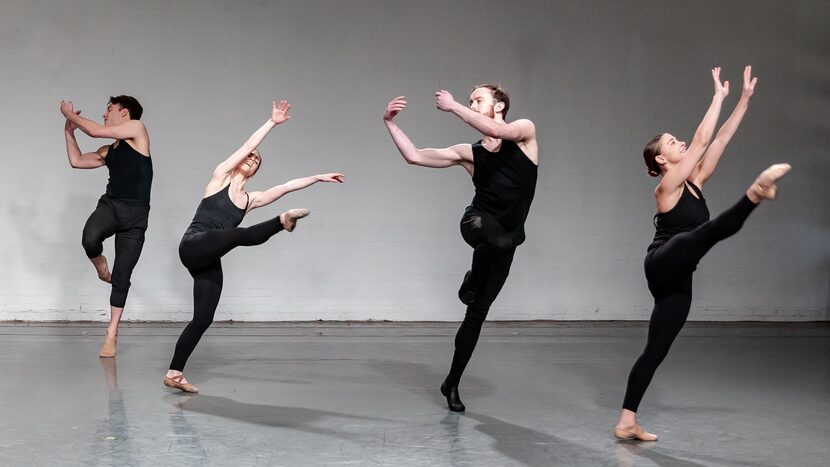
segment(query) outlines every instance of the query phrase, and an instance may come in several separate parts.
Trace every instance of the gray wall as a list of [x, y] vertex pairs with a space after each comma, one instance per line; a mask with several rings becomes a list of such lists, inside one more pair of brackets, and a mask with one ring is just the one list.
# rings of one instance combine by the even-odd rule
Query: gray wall
[[[411, 103], [398, 122], [419, 146], [441, 146], [477, 140], [478, 134], [454, 117], [434, 110], [432, 90], [445, 87], [463, 102], [471, 84], [499, 80], [513, 93], [511, 117], [535, 120], [541, 147], [540, 178], [525, 245], [518, 250], [510, 278], [491, 314], [492, 319], [648, 319], [652, 302], [642, 272], [643, 255], [652, 235], [654, 179], [647, 176], [640, 155], [644, 141], [661, 130], [689, 138], [711, 99], [710, 66], [721, 65], [732, 86], [723, 119], [738, 99], [742, 66], [751, 63], [760, 79], [751, 109], [705, 193], [713, 215], [737, 200], [759, 171], [774, 162], [789, 161], [795, 168], [781, 185], [779, 200], [758, 209], [738, 236], [716, 247], [697, 269], [692, 320], [827, 320], [830, 256], [827, 173], [830, 138], [830, 3], [815, 1], [687, 2], [503, 1], [69, 1], [33, 2], [4, 0], [0, 17], [1, 142], [4, 171], [0, 217], [0, 320], [106, 319], [109, 289], [97, 280], [79, 244], [81, 228], [106, 184], [106, 170], [72, 171], [66, 161], [58, 103], [65, 97], [99, 121], [108, 95], [125, 93], [137, 96], [144, 105], [156, 175], [147, 243], [133, 278], [126, 319], [189, 320], [192, 281], [177, 259], [177, 243], [193, 214], [211, 170], [267, 118], [271, 98], [287, 98], [294, 104], [291, 121], [275, 130], [261, 147], [265, 163], [249, 188], [267, 187], [295, 177], [336, 169], [348, 175], [346, 185], [317, 185], [248, 216], [246, 225], [306, 205], [313, 213], [293, 234], [282, 233], [262, 247], [238, 249], [225, 258], [225, 290], [216, 319], [253, 320], [368, 319], [411, 320], [458, 320], [464, 312], [454, 295], [472, 254], [458, 233], [458, 219], [472, 196], [472, 184], [463, 169], [436, 170], [407, 166], [395, 150], [380, 119], [388, 99], [404, 93]], [[79, 134], [82, 150], [101, 144]]]

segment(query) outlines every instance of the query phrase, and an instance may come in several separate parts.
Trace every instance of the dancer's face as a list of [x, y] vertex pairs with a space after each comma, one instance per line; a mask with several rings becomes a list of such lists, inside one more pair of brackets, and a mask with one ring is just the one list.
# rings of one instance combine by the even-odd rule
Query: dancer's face
[[118, 104], [108, 104], [106, 110], [102, 116], [104, 121], [104, 125], [107, 126], [117, 125], [125, 121], [129, 120], [129, 112]]
[[660, 139], [659, 148], [659, 154], [655, 158], [656, 162], [665, 168], [667, 168], [681, 161], [686, 154], [687, 148], [685, 142], [677, 140], [674, 136], [668, 133], [664, 133]]
[[491, 118], [495, 118], [495, 113], [500, 112], [503, 107], [503, 103], [494, 100], [493, 93], [489, 88], [481, 87], [474, 90], [470, 95], [469, 104], [471, 110], [487, 116]]
[[252, 152], [241, 162], [237, 168], [238, 171], [243, 174], [246, 178], [250, 178], [255, 174], [259, 167], [261, 163], [261, 157], [259, 151], [256, 149]]

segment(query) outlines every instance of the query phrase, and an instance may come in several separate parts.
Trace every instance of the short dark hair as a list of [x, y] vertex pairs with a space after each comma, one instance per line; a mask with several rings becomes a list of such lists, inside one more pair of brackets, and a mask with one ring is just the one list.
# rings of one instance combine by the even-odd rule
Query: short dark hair
[[664, 133], [660, 133], [649, 141], [644, 148], [643, 153], [644, 160], [647, 167], [647, 171], [649, 175], [655, 177], [659, 175], [662, 171], [660, 164], [655, 160], [656, 156], [660, 155], [661, 151], [660, 141]]
[[480, 88], [487, 88], [492, 92], [494, 100], [498, 102], [502, 102], [504, 105], [503, 109], [501, 112], [503, 118], [506, 117], [510, 106], [510, 101], [509, 96], [506, 90], [499, 84], [481, 84], [474, 87], [471, 91], [471, 93]]
[[134, 97], [125, 95], [121, 95], [117, 96], [111, 96], [109, 99], [108, 104], [119, 105], [123, 109], [127, 109], [131, 119], [140, 120], [143, 113], [143, 108], [139, 102]]

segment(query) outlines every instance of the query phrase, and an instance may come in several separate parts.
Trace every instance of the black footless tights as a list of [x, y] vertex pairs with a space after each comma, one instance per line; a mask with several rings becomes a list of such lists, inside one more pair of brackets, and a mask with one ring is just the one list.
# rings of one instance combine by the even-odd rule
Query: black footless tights
[[491, 305], [498, 295], [508, 276], [515, 249], [512, 238], [493, 217], [470, 210], [463, 216], [461, 223], [461, 232], [464, 239], [474, 250], [471, 270], [465, 282], [465, 286], [475, 291], [475, 301], [467, 307], [465, 317], [456, 335], [455, 342], [455, 349], [450, 371], [445, 381], [450, 386], [457, 386], [464, 370], [471, 357], [477, 343], [481, 329]]
[[180, 259], [194, 279], [193, 293], [194, 297], [194, 311], [193, 318], [186, 327], [177, 342], [174, 355], [170, 365], [170, 369], [182, 371], [189, 357], [203, 334], [213, 322], [214, 314], [221, 295], [223, 280], [221, 257], [237, 246], [250, 246], [262, 244], [284, 228], [278, 216], [268, 221], [245, 228], [224, 229], [185, 234], [179, 246]]
[[701, 225], [692, 231], [676, 235], [665, 243], [649, 251], [645, 259], [645, 270], [649, 288], [656, 302], [650, 320], [647, 343], [645, 349], [633, 365], [629, 377], [623, 408], [636, 412], [640, 402], [657, 368], [666, 356], [671, 345], [686, 321], [690, 307], [692, 295], [692, 274], [701, 258], [717, 243], [733, 235], [740, 230], [744, 222], [757, 205], [744, 196], [740, 201], [713, 219]]

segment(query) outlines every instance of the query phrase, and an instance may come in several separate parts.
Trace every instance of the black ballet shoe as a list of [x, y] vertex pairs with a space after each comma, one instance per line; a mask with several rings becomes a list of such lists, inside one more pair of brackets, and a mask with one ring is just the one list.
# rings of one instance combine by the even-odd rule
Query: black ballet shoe
[[471, 271], [468, 270], [465, 274], [462, 284], [458, 291], [458, 296], [461, 302], [466, 305], [470, 305], [474, 303], [476, 298], [477, 292], [469, 288], [469, 276], [471, 275]]
[[445, 381], [440, 388], [441, 393], [446, 397], [449, 410], [456, 412], [465, 412], [465, 405], [461, 402], [457, 386], [448, 387]]

